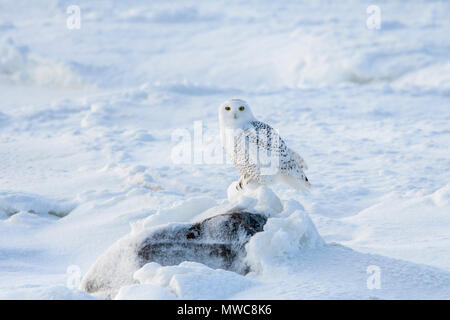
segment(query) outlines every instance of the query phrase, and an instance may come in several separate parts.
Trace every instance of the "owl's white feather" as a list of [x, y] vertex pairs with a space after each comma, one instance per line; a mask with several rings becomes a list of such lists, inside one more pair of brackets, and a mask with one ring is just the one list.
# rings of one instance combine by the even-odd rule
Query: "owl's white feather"
[[219, 119], [221, 139], [225, 151], [239, 172], [241, 177], [239, 183], [241, 188], [246, 184], [250, 183], [266, 185], [281, 183], [297, 190], [306, 191], [310, 189], [311, 185], [303, 170], [307, 170], [307, 165], [301, 156], [289, 148], [284, 141], [279, 135], [271, 126], [256, 119], [253, 114], [249, 106], [245, 101], [238, 99], [230, 99], [222, 103], [219, 109]]

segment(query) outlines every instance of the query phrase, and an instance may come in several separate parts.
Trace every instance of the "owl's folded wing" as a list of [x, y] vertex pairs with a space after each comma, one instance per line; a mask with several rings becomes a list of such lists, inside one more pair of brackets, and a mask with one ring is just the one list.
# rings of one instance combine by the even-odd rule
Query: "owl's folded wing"
[[250, 144], [254, 144], [260, 149], [269, 152], [273, 153], [278, 156], [284, 157], [289, 155], [288, 149], [285, 143], [276, 130], [269, 125], [259, 121], [252, 121], [251, 124], [252, 126], [245, 131], [246, 138]]
[[288, 150], [292, 158], [294, 159], [298, 166], [304, 170], [308, 170], [308, 167], [306, 163], [302, 157], [297, 153], [291, 149], [289, 147]]

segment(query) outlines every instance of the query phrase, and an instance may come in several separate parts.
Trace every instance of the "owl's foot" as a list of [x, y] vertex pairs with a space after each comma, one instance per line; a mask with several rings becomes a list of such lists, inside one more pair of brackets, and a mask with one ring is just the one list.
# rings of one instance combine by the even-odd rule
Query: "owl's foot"
[[241, 181], [240, 179], [236, 185], [236, 190], [239, 191], [239, 190], [243, 190], [243, 181], [241, 178]]

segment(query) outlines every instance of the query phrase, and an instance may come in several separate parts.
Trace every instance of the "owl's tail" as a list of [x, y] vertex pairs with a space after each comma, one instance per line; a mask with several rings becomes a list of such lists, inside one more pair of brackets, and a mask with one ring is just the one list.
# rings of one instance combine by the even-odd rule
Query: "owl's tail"
[[306, 177], [303, 179], [292, 176], [287, 175], [283, 175], [281, 178], [281, 182], [287, 186], [292, 188], [298, 191], [308, 192], [312, 189], [312, 185], [311, 184]]

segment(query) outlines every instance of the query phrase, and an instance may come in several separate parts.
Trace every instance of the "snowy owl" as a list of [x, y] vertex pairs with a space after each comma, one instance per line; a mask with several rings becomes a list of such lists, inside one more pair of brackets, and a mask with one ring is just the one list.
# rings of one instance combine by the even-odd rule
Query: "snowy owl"
[[243, 189], [245, 184], [268, 185], [281, 183], [297, 190], [306, 191], [310, 189], [311, 185], [303, 170], [307, 170], [307, 165], [300, 155], [290, 149], [273, 128], [268, 124], [258, 121], [254, 116], [249, 106], [245, 101], [238, 99], [229, 99], [220, 105], [219, 110], [219, 115], [220, 135], [222, 144], [226, 153], [239, 172], [240, 179], [236, 186], [236, 189]]

